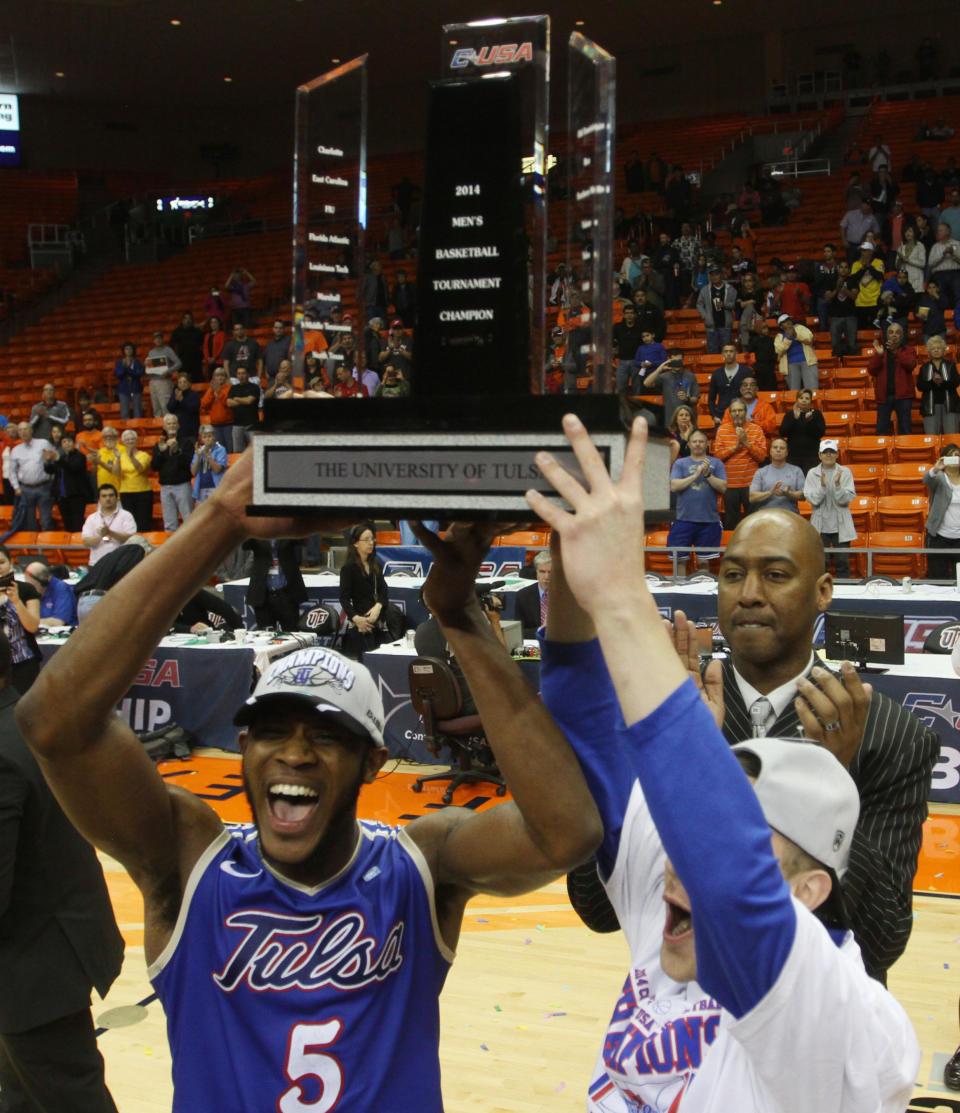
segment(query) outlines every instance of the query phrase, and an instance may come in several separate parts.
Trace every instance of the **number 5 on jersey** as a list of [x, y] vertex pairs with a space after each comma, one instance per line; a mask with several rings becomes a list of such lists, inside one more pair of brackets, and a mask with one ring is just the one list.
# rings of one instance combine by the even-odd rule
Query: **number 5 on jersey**
[[[330, 1047], [340, 1035], [343, 1025], [339, 1018], [320, 1023], [301, 1023], [294, 1025], [290, 1032], [284, 1071], [291, 1084], [277, 1099], [278, 1113], [327, 1113], [334, 1108], [341, 1095], [343, 1084], [343, 1070], [335, 1055], [317, 1049]], [[314, 1086], [303, 1086], [303, 1080], [314, 1078], [319, 1085], [319, 1094], [314, 1100], [306, 1100]]]

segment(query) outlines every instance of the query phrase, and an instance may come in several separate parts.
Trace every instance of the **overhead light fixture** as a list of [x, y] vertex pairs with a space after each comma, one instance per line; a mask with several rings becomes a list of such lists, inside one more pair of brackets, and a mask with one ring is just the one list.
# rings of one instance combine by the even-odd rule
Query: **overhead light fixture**
[[181, 26], [181, 20], [177, 19], [170, 19], [170, 25], [177, 27]]
[[232, 83], [233, 79], [233, 78], [229, 76], [225, 76], [222, 80], [226, 83]]
[[576, 22], [575, 20], [575, 25], [579, 27], [584, 26], [585, 21], [583, 20], [577, 20]]
[[55, 73], [55, 77], [60, 78], [64, 78], [65, 76], [65, 72], [63, 71], [56, 71]]
[[331, 63], [336, 65], [341, 63], [341, 59], [339, 58], [331, 58]]

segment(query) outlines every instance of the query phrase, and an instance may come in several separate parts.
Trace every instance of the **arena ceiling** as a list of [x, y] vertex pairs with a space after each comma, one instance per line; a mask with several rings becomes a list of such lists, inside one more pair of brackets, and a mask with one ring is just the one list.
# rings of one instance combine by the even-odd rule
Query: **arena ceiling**
[[[228, 110], [255, 104], [289, 103], [295, 86], [329, 69], [333, 58], [344, 60], [369, 51], [371, 91], [399, 91], [438, 76], [440, 33], [443, 23], [524, 13], [525, 4], [494, 4], [484, 0], [240, 0], [0, 0], [0, 91], [89, 102], [181, 108], [197, 105]], [[776, 0], [636, 0], [556, 0], [550, 4], [554, 55], [561, 67], [565, 39], [580, 19], [583, 31], [628, 65], [632, 53], [662, 43], [666, 57], [682, 59], [685, 42], [754, 33], [776, 19], [787, 40], [812, 26], [822, 28], [837, 16], [836, 0], [807, 0], [799, 6]], [[955, 25], [956, 0], [929, 0], [910, 6], [902, 0], [845, 0], [842, 10], [845, 25], [903, 14], [914, 36]], [[750, 60], [731, 58], [732, 75]]]

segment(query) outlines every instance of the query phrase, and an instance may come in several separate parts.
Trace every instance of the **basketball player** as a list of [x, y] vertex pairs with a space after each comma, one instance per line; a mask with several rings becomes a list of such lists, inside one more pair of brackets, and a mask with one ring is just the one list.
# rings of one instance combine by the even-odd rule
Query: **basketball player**
[[[332, 522], [245, 517], [251, 494], [250, 450], [173, 536], [112, 589], [42, 673], [28, 702], [21, 701], [18, 720], [63, 808], [85, 837], [122, 862], [144, 895], [147, 969], [166, 1012], [173, 1063], [175, 1113], [307, 1113], [341, 1109], [356, 1113], [441, 1113], [437, 1000], [456, 946], [465, 903], [474, 893], [516, 894], [540, 886], [586, 856], [600, 842], [599, 816], [566, 741], [482, 617], [473, 582], [494, 530], [458, 527], [443, 541], [418, 526], [418, 535], [436, 557], [424, 593], [466, 675], [487, 734], [515, 801], [481, 813], [459, 808], [442, 809], [398, 829], [356, 820], [357, 792], [376, 777], [386, 758], [383, 709], [376, 684], [363, 666], [325, 649], [306, 649], [272, 664], [238, 714], [244, 781], [256, 822], [230, 831], [201, 799], [163, 782], [115, 707], [183, 605], [244, 539], [303, 535], [336, 527]], [[551, 771], [549, 792], [539, 782], [545, 768]]]
[[[752, 789], [707, 703], [720, 677], [709, 673], [704, 700], [665, 629], [644, 579], [642, 482], [645, 424], [635, 425], [619, 483], [613, 484], [580, 421], [568, 416], [564, 425], [589, 487], [589, 492], [547, 454], [537, 456], [541, 469], [575, 512], [569, 513], [531, 491], [529, 504], [562, 538], [555, 555], [544, 656], [543, 695], [578, 753], [605, 825], [597, 862], [631, 950], [630, 969], [607, 1032], [587, 1102], [594, 1113], [900, 1113], [908, 1103], [920, 1061], [920, 1049], [905, 1012], [883, 986], [868, 976], [852, 934], [844, 928], [839, 878], [846, 866], [859, 808], [857, 788], [839, 761], [823, 747], [763, 737], [735, 746], [755, 782]], [[596, 570], [613, 547], [623, 555], [613, 575], [598, 580]], [[676, 648], [689, 656], [692, 629], [682, 627]]]

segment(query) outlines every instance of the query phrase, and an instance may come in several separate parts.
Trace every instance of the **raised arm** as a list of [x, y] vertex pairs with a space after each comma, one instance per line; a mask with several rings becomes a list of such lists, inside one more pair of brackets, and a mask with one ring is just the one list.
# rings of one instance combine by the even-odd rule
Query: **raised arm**
[[[456, 523], [442, 540], [418, 523], [412, 525], [419, 541], [430, 549], [435, 558], [424, 589], [425, 601], [438, 620], [473, 694], [486, 736], [514, 800], [482, 814], [454, 808], [411, 823], [408, 830], [426, 852], [439, 886], [452, 885], [465, 895], [479, 891], [507, 894], [529, 891], [557, 877], [589, 856], [600, 841], [600, 820], [571, 748], [537, 695], [524, 678], [484, 616], [474, 588], [475, 579], [496, 528]], [[543, 784], [544, 770], [550, 770], [549, 791]]]
[[[533, 490], [526, 495], [533, 510], [561, 534], [565, 573], [572, 592], [593, 619], [625, 724], [617, 733], [622, 777], [637, 776], [668, 857], [690, 898], [696, 930], [698, 981], [737, 1017], [745, 1014], [775, 983], [792, 945], [797, 920], [788, 888], [772, 854], [769, 830], [756, 798], [666, 632], [644, 578], [642, 482], [646, 427], [641, 418], [635, 423], [619, 483], [612, 483], [580, 420], [568, 414], [563, 424], [590, 488], [586, 490], [547, 453], [537, 455], [538, 466], [575, 512], [568, 513]], [[613, 575], [596, 577], [596, 567], [612, 544], [622, 556]], [[676, 806], [684, 798], [690, 807]]]
[[[180, 877], [182, 841], [207, 843], [219, 827], [217, 816], [198, 799], [167, 789], [130, 727], [116, 716], [115, 708], [184, 605], [205, 584], [217, 566], [250, 534], [265, 536], [297, 532], [299, 525], [291, 519], [245, 519], [244, 508], [251, 501], [252, 455], [249, 451], [210, 498], [189, 516], [191, 520], [112, 588], [47, 666], [17, 707], [17, 723], [37, 758], [45, 776], [69, 818], [86, 838], [121, 861], [145, 894]], [[315, 532], [322, 524], [312, 521], [303, 523], [303, 533]]]

